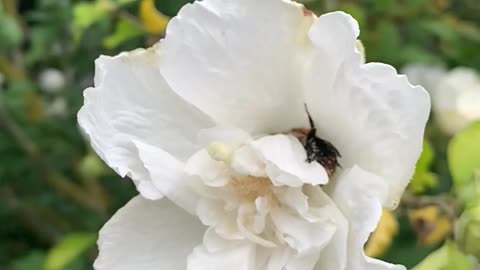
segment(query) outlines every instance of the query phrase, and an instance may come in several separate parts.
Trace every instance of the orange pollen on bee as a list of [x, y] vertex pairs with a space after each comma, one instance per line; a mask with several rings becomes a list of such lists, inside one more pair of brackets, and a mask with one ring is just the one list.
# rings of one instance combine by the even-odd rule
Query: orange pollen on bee
[[253, 202], [259, 197], [267, 197], [274, 198], [273, 189], [273, 185], [270, 179], [264, 177], [244, 176], [236, 176], [232, 178], [229, 184], [230, 188], [242, 199], [246, 201]]

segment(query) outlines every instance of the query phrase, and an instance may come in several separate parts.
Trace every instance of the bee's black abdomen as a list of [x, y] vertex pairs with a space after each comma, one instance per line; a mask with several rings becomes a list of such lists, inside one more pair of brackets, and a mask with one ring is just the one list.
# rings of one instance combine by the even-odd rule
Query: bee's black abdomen
[[329, 142], [320, 138], [316, 134], [316, 129], [313, 120], [310, 115], [308, 111], [306, 104], [305, 108], [311, 128], [311, 129], [304, 133], [306, 133], [304, 140], [302, 140], [304, 147], [306, 151], [307, 157], [306, 161], [310, 163], [311, 162], [316, 161], [322, 165], [330, 177], [334, 174], [337, 166], [341, 167], [338, 161], [338, 157], [341, 157], [341, 155], [337, 149]]
[[307, 157], [306, 161], [310, 163], [311, 162], [316, 161], [322, 165], [330, 176], [334, 174], [337, 166], [340, 166], [337, 158], [341, 156], [338, 150], [329, 142], [325, 140], [321, 139], [316, 136], [316, 132], [315, 128], [312, 128], [307, 135], [304, 146], [306, 151]]

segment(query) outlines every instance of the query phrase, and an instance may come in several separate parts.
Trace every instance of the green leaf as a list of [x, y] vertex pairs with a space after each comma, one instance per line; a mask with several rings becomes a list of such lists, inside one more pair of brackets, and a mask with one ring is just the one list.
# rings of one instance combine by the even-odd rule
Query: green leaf
[[115, 5], [109, 1], [101, 1], [99, 0], [95, 2], [81, 2], [77, 4], [73, 7], [73, 14], [74, 18], [73, 20], [73, 24], [75, 31], [75, 40], [79, 40], [85, 30], [97, 22], [105, 18], [115, 9]]
[[45, 255], [43, 252], [35, 250], [20, 258], [13, 260], [9, 268], [11, 270], [41, 270], [43, 267], [45, 259]]
[[61, 270], [72, 263], [81, 255], [95, 244], [97, 237], [96, 233], [72, 233], [65, 236], [63, 240], [51, 249], [47, 256], [45, 264], [44, 270]]
[[0, 16], [0, 49], [8, 49], [19, 45], [22, 40], [23, 35], [22, 31], [13, 18], [12, 18], [8, 16]]
[[117, 0], [115, 1], [119, 6], [126, 5], [136, 2], [138, 0]]
[[421, 155], [416, 165], [415, 173], [411, 183], [410, 184], [409, 188], [412, 192], [417, 193], [421, 193], [425, 192], [425, 190], [433, 188], [438, 184], [438, 178], [436, 174], [430, 172], [430, 168], [434, 159], [434, 153], [433, 149], [431, 145], [428, 141], [424, 141], [423, 146], [423, 150]]
[[473, 266], [468, 257], [463, 254], [459, 251], [457, 246], [453, 242], [447, 241], [441, 248], [435, 251], [428, 256], [420, 263], [411, 270], [460, 270], [458, 269], [467, 270], [473, 270]]
[[470, 186], [469, 184], [473, 181], [474, 172], [480, 169], [480, 122], [475, 122], [457, 134], [450, 142], [448, 146], [448, 162], [450, 171], [452, 176], [455, 189], [458, 193], [461, 193], [463, 189]]
[[120, 45], [124, 42], [136, 37], [140, 36], [144, 33], [141, 28], [135, 24], [129, 21], [125, 20], [121, 20], [117, 22], [116, 28], [114, 33], [107, 37], [103, 40], [103, 44], [106, 48], [110, 49], [114, 49]]

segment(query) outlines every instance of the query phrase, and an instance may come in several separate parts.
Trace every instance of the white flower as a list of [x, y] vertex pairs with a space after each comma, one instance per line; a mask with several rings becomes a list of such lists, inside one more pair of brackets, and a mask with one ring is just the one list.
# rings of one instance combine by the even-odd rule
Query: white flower
[[46, 92], [51, 93], [56, 93], [60, 91], [64, 88], [66, 83], [66, 79], [64, 73], [61, 71], [57, 69], [53, 68], [48, 68], [44, 70], [38, 75], [38, 81], [40, 88]]
[[442, 129], [448, 134], [452, 135], [465, 127], [470, 123], [476, 120], [480, 120], [480, 77], [476, 71], [472, 69], [459, 67], [452, 70], [441, 80], [432, 97], [433, 110], [437, 121]]
[[415, 63], [413, 64], [409, 64], [402, 68], [401, 72], [408, 76], [409, 80], [414, 84], [422, 85], [430, 94], [430, 95], [434, 95], [435, 90], [439, 84], [439, 82], [447, 75], [447, 70], [443, 66], [435, 65], [419, 64]]
[[480, 77], [476, 71], [470, 68], [460, 67], [447, 71], [443, 67], [413, 64], [404, 68], [402, 72], [406, 74], [413, 83], [422, 85], [428, 90], [432, 97], [432, 107], [436, 121], [441, 129], [447, 134], [452, 135], [465, 127], [473, 121], [480, 119]]
[[[359, 32], [357, 22], [346, 13], [336, 12], [317, 17], [300, 5], [286, 0], [206, 0], [185, 6], [168, 26], [166, 38], [152, 48], [98, 59], [96, 63], [95, 87], [85, 90], [85, 104], [79, 113], [79, 122], [99, 156], [122, 176], [132, 178], [141, 194], [116, 213], [100, 232], [99, 246], [100, 254], [94, 265], [97, 270], [155, 269], [190, 270], [276, 270], [405, 269], [364, 256], [363, 245], [381, 217], [382, 207], [393, 208], [411, 177], [421, 149], [424, 128], [430, 108], [428, 94], [420, 87], [414, 87], [390, 66], [378, 63], [362, 64], [361, 56], [355, 48]], [[317, 161], [308, 162], [302, 132], [310, 128], [305, 106], [309, 109], [320, 138], [328, 141], [339, 151], [338, 162], [335, 173], [330, 175]]]
[[68, 104], [66, 98], [62, 97], [57, 97], [50, 101], [45, 101], [46, 113], [49, 116], [60, 117], [64, 118], [67, 116], [68, 112]]

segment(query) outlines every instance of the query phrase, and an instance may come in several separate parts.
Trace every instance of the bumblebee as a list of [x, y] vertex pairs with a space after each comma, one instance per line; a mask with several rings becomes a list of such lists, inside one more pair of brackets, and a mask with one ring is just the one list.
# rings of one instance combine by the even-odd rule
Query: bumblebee
[[337, 159], [341, 157], [340, 152], [329, 142], [318, 137], [316, 133], [316, 129], [313, 121], [310, 115], [306, 106], [305, 107], [306, 111], [309, 119], [310, 129], [301, 128], [293, 130], [293, 135], [297, 137], [303, 145], [305, 149], [307, 156], [306, 162], [310, 163], [315, 161], [322, 165], [325, 169], [330, 178], [335, 172], [337, 167], [341, 167]]

